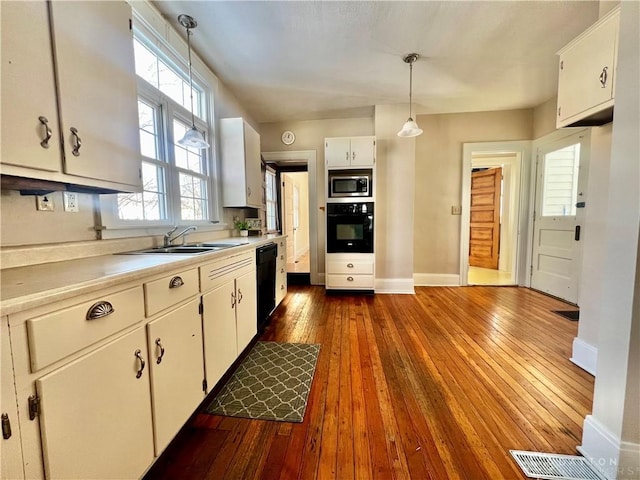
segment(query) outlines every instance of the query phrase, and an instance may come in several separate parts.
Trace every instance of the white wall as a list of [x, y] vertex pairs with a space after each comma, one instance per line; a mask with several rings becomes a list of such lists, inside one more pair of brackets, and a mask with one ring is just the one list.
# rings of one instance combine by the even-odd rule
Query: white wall
[[598, 347], [597, 372], [594, 390], [593, 413], [585, 419], [581, 450], [584, 455], [595, 459], [606, 471], [609, 478], [634, 479], [640, 478], [640, 386], [638, 380], [640, 373], [640, 358], [638, 332], [640, 328], [640, 282], [638, 268], [639, 264], [640, 206], [640, 98], [638, 84], [640, 76], [640, 2], [622, 2], [618, 59], [615, 81], [616, 98], [613, 125], [606, 231], [601, 249], [604, 259], [600, 279], [602, 285]]

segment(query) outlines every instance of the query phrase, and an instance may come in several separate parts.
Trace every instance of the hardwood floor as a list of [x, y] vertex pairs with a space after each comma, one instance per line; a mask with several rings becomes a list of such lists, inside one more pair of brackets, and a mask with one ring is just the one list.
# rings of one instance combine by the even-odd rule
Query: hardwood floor
[[322, 345], [304, 421], [298, 424], [241, 419], [199, 414], [150, 470], [145, 479], [443, 479], [525, 479], [510, 455], [509, 449], [575, 454], [582, 436], [582, 423], [592, 406], [593, 378], [568, 360], [578, 325], [550, 312], [567, 306], [563, 302], [520, 287], [419, 287], [414, 295], [326, 295], [323, 287], [293, 286], [260, 340], [314, 343]]

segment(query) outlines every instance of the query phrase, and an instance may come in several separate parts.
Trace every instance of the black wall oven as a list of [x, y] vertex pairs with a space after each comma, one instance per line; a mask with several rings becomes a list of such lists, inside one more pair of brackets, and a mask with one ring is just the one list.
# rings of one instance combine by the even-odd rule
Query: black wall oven
[[361, 203], [327, 203], [327, 253], [339, 253], [343, 252], [360, 253], [374, 253], [374, 203], [369, 202]]

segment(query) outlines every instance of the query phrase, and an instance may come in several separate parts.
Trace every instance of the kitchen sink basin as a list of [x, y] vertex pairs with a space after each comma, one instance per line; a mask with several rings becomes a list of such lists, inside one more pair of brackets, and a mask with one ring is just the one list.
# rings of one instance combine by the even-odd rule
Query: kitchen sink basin
[[159, 247], [155, 248], [136, 251], [129, 252], [125, 252], [125, 254], [199, 254], [211, 252], [219, 250], [221, 248], [198, 246], [173, 246], [171, 247]]
[[214, 243], [205, 242], [201, 243], [197, 243], [185, 245], [181, 245], [166, 247], [159, 247], [129, 252], [125, 252], [122, 254], [187, 254], [191, 255], [212, 252], [247, 244], [243, 242], [237, 243]]

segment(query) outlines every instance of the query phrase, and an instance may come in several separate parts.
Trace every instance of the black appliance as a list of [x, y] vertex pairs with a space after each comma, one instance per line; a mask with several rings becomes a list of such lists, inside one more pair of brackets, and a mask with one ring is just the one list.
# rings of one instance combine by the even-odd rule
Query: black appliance
[[257, 324], [258, 332], [262, 331], [267, 323], [269, 317], [275, 308], [276, 263], [277, 255], [277, 245], [273, 243], [256, 248], [257, 274], [257, 309], [258, 313]]
[[327, 253], [353, 252], [358, 253], [374, 253], [374, 203], [369, 202], [361, 203], [327, 203]]
[[363, 171], [353, 171], [345, 172], [329, 171], [329, 198], [357, 197], [372, 197], [371, 184], [371, 174]]

